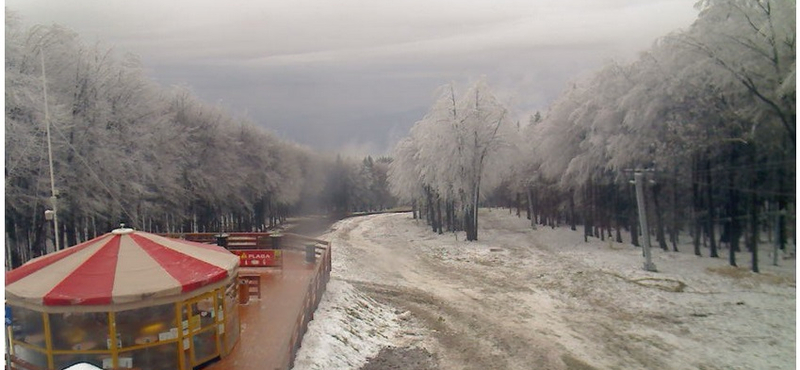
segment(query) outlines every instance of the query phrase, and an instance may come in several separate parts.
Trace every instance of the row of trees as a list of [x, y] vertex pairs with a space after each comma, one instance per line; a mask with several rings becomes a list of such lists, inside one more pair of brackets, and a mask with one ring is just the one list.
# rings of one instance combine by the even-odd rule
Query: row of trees
[[328, 176], [325, 197], [328, 206], [327, 213], [337, 218], [353, 213], [381, 211], [395, 207], [397, 202], [389, 191], [388, 172], [392, 159], [388, 157], [380, 157], [375, 161], [370, 155], [363, 159], [361, 163], [352, 163], [342, 159], [341, 156], [337, 156], [336, 161]]
[[[718, 242], [728, 243], [730, 264], [736, 264], [735, 254], [742, 236], [753, 256], [753, 270], [757, 270], [757, 244], [762, 227], [774, 233], [781, 248], [786, 244], [789, 220], [793, 220], [795, 199], [795, 2], [788, 0], [711, 0], [701, 2], [699, 17], [689, 29], [664, 36], [631, 64], [609, 63], [587, 79], [573, 83], [549, 108], [545, 116], [535, 115], [520, 131], [521, 144], [504, 156], [505, 165], [491, 169], [504, 180], [492, 198], [507, 203], [525, 204], [532, 224], [583, 224], [585, 236], [614, 237], [621, 242], [621, 229], [629, 229], [632, 243], [639, 244], [630, 169], [653, 169], [647, 198], [657, 242], [663, 248], [677, 249], [679, 232], [688, 230], [692, 235], [696, 254], [701, 255], [701, 244], [709, 245], [711, 256], [719, 256]], [[456, 157], [440, 151], [425, 153], [426, 148], [439, 148], [458, 141], [454, 134], [438, 135], [435, 130], [447, 129], [449, 123], [435, 120], [441, 126], [427, 128], [425, 145], [415, 132], [396, 148], [393, 188], [402, 199], [425, 199], [430, 196], [431, 172], [408, 172], [410, 167], [421, 168]], [[448, 188], [433, 187], [434, 195], [447, 194]], [[438, 101], [431, 112], [444, 111]], [[485, 119], [481, 124], [491, 126], [496, 120]]]
[[[85, 45], [73, 31], [57, 26], [24, 28], [13, 12], [6, 12], [6, 23], [5, 216], [7, 253], [13, 267], [48, 250], [53, 234], [52, 223], [44, 219], [44, 211], [51, 208], [45, 118], [50, 122], [59, 226], [62, 245], [69, 246], [111, 230], [123, 222], [138, 229], [156, 232], [243, 230], [262, 230], [275, 225], [290, 213], [330, 211], [344, 205], [343, 212], [393, 206], [386, 183], [387, 159], [372, 160], [334, 159], [279, 138], [248, 121], [231, 116], [221, 108], [200, 102], [188, 89], [160, 87], [145, 76], [140, 62], [130, 54], [122, 56], [99, 45]], [[334, 185], [343, 181], [349, 201], [342, 203]]]

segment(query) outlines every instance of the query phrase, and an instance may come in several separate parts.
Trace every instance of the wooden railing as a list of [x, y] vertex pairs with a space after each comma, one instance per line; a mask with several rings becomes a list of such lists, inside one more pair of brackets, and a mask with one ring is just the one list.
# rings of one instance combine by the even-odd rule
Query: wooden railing
[[315, 262], [316, 270], [312, 278], [307, 287], [304, 299], [303, 308], [298, 314], [293, 330], [292, 338], [288, 346], [288, 355], [289, 362], [286, 368], [289, 369], [293, 367], [296, 354], [300, 347], [304, 335], [326, 288], [327, 284], [330, 279], [331, 267], [331, 246], [330, 242], [316, 239], [296, 234], [285, 234], [286, 248], [305, 250], [309, 259], [312, 252]]

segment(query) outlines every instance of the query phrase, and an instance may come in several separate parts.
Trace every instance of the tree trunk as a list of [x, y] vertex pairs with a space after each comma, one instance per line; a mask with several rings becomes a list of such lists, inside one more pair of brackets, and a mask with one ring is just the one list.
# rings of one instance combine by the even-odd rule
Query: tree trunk
[[426, 187], [425, 191], [426, 193], [426, 220], [428, 224], [432, 229], [433, 232], [436, 232], [435, 221], [435, 212], [433, 206], [433, 196], [430, 187]]
[[547, 226], [550, 218], [554, 212], [551, 205], [552, 201], [552, 197], [548, 197], [550, 194], [544, 189], [540, 189], [538, 193], [537, 200], [537, 204], [538, 212], [537, 210], [538, 223], [543, 226]]
[[532, 221], [531, 222], [531, 227], [535, 229], [536, 227], [536, 222], [534, 214], [533, 203], [533, 190], [531, 186], [529, 186], [528, 188], [527, 186], [528, 212], [527, 214], [528, 220]]
[[437, 220], [436, 225], [438, 234], [443, 234], [443, 230], [442, 226], [443, 220], [442, 214], [441, 197], [437, 195], [436, 203], [437, 213]]
[[715, 237], [715, 225], [716, 211], [713, 196], [713, 177], [711, 171], [711, 162], [709, 158], [706, 158], [705, 165], [705, 171], [707, 183], [706, 187], [707, 207], [706, 230], [709, 239], [710, 249], [710, 257], [719, 258], [717, 245]]
[[569, 193], [569, 203], [570, 211], [569, 209], [570, 214], [569, 219], [570, 217], [570, 229], [574, 231], [576, 230], [576, 216], [574, 198], [574, 190], [570, 188]]
[[681, 228], [679, 222], [679, 214], [680, 206], [678, 194], [678, 172], [676, 167], [674, 172], [672, 184], [672, 202], [671, 225], [669, 232], [670, 234], [670, 241], [673, 247], [673, 251], [678, 252], [678, 245], [679, 233]]
[[623, 224], [621, 220], [620, 208], [619, 201], [619, 189], [615, 183], [612, 188], [612, 194], [613, 198], [612, 203], [612, 209], [614, 222], [615, 232], [615, 241], [618, 243], [622, 243], [621, 229]]
[[758, 257], [758, 247], [759, 233], [758, 212], [759, 202], [757, 190], [758, 180], [758, 169], [756, 165], [756, 152], [755, 143], [751, 143], [749, 148], [750, 164], [752, 169], [750, 183], [750, 235], [749, 246], [752, 256], [752, 271], [759, 274]]
[[467, 241], [475, 241], [477, 232], [476, 233], [474, 219], [476, 211], [471, 205], [466, 207], [465, 214], [465, 219], [464, 221]]
[[592, 206], [593, 234], [595, 238], [599, 238], [604, 241], [603, 231], [602, 233], [603, 224], [602, 217], [598, 214], [600, 213], [598, 204], [600, 200], [598, 200], [600, 191], [602, 188], [602, 186], [598, 184], [594, 184], [591, 192], [592, 196], [592, 200], [591, 202]]
[[445, 202], [445, 229], [449, 232], [450, 232], [454, 231], [453, 218], [453, 214], [451, 210], [451, 206], [452, 202], [453, 201], [447, 200]]
[[656, 183], [651, 187], [653, 196], [654, 213], [656, 221], [656, 235], [659, 246], [662, 250], [666, 251], [670, 250], [669, 249], [666, 242], [665, 235], [664, 224], [662, 215], [662, 211], [660, 203], [659, 198], [662, 188], [662, 184]]
[[472, 238], [467, 239], [470, 241], [478, 241], [478, 214], [479, 210], [478, 203], [479, 205], [480, 187], [480, 180], [479, 178], [474, 187], [473, 197], [472, 201], [473, 201], [472, 209], [473, 207], [473, 217], [472, 221], [473, 223]]
[[[729, 264], [737, 267], [735, 253], [739, 251], [740, 228], [739, 205], [739, 192], [736, 187], [736, 172], [729, 170], [728, 177], [728, 198], [727, 211], [729, 220], [725, 223], [727, 227], [726, 231], [729, 247]], [[739, 165], [738, 161], [739, 153], [736, 144], [732, 144], [730, 162], [732, 169]]]
[[701, 194], [699, 186], [699, 155], [695, 154], [692, 158], [692, 206], [693, 204], [692, 213], [692, 232], [694, 251], [695, 256], [702, 256], [700, 245], [701, 241], [702, 218], [701, 215]]
[[[784, 137], [782, 150], [781, 150], [779, 158], [781, 164], [777, 171], [778, 191], [777, 200], [778, 206], [777, 227], [777, 242], [781, 251], [786, 251], [787, 235], [787, 216], [789, 199], [789, 193], [791, 188], [787, 182], [792, 179], [787, 174], [787, 169], [784, 164], [788, 158], [788, 149], [787, 137]], [[793, 160], [791, 163], [795, 163]]]
[[[628, 217], [628, 221], [631, 238], [631, 244], [638, 247], [640, 246], [639, 239], [638, 222], [637, 207], [633, 206], [628, 208], [630, 212]], [[629, 195], [635, 200], [635, 190], [634, 187], [630, 187]], [[636, 205], [635, 201], [631, 203]]]
[[[758, 224], [758, 197], [754, 191], [750, 194], [750, 230], [749, 247], [752, 257], [752, 271], [758, 273], [759, 273], [758, 258], [758, 241], [759, 237]], [[754, 188], [750, 189], [754, 190]]]
[[584, 205], [583, 209], [584, 217], [584, 241], [588, 243], [588, 239], [592, 234], [591, 205], [590, 203], [591, 195], [591, 179], [584, 189]]

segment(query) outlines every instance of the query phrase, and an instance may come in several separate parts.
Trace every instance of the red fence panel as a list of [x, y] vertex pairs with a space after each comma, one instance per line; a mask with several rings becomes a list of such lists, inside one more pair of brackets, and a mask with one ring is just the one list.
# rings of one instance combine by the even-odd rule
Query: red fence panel
[[282, 254], [280, 250], [230, 250], [230, 252], [239, 256], [240, 260], [239, 267], [277, 267], [282, 266]]

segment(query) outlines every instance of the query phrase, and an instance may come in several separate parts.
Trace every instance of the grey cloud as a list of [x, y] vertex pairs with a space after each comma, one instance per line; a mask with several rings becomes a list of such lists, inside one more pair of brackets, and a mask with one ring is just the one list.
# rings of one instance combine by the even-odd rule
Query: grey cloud
[[630, 58], [656, 38], [677, 27], [687, 26], [694, 17], [693, 0], [515, 1], [437, 1], [417, 0], [387, 2], [295, 0], [250, 2], [122, 0], [53, 2], [42, 0], [7, 0], [10, 9], [18, 8], [23, 19], [37, 23], [63, 23], [91, 42], [98, 39], [120, 51], [137, 53], [153, 77], [164, 85], [188, 85], [202, 99], [225, 106], [286, 138], [328, 150], [348, 145], [385, 151], [398, 135], [422, 117], [434, 98], [434, 89], [451, 81], [463, 84], [484, 74], [497, 94], [522, 116], [536, 110], [543, 110], [570, 81], [584, 71], [596, 68], [605, 60]]

